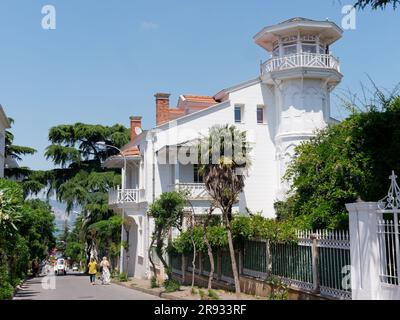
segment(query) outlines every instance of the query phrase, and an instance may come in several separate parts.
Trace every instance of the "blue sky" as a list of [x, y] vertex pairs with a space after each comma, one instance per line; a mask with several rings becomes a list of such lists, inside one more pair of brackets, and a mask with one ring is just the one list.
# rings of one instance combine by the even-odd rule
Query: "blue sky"
[[[36, 156], [26, 158], [23, 164], [36, 169], [44, 169], [52, 167], [42, 157], [47, 144], [48, 129], [54, 125], [81, 122], [110, 125], [120, 123], [129, 126], [129, 115], [143, 115], [145, 128], [153, 127], [155, 117], [154, 92], [172, 92], [172, 104], [176, 101], [179, 94], [190, 93], [211, 95], [223, 88], [256, 77], [259, 71], [259, 61], [268, 59], [267, 53], [253, 42], [252, 37], [262, 28], [296, 16], [323, 20], [327, 18], [341, 25], [343, 4], [352, 4], [354, 0], [284, 0], [280, 1], [264, 0], [235, 1], [229, 0], [155, 0], [151, 1], [123, 0], [46, 0], [0, 0], [0, 102], [16, 121], [13, 131], [16, 137], [16, 143], [37, 148], [39, 152]], [[345, 90], [360, 91], [360, 82], [368, 83], [367, 73], [382, 87], [393, 88], [400, 80], [400, 32], [400, 11], [367, 11], [357, 13], [357, 29], [345, 31], [343, 39], [332, 48], [334, 54], [340, 58], [345, 79], [340, 87]], [[57, 11], [57, 30], [42, 30], [42, 7], [48, 4], [54, 5]], [[339, 118], [344, 113], [333, 102], [333, 114]]]

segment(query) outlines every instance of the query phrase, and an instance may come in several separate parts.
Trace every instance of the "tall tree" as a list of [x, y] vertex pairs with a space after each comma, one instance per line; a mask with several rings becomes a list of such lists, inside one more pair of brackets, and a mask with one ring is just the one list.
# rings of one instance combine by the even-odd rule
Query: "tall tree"
[[72, 125], [62, 125], [51, 128], [49, 134], [49, 140], [51, 144], [47, 149], [45, 154], [47, 159], [51, 160], [57, 168], [47, 172], [40, 172], [33, 176], [27, 183], [35, 188], [39, 189], [41, 185], [46, 187], [49, 196], [55, 194], [57, 200], [66, 204], [68, 213], [76, 207], [82, 208], [82, 234], [85, 241], [87, 256], [97, 255], [96, 236], [90, 226], [99, 221], [109, 219], [114, 213], [108, 209], [108, 197], [107, 193], [110, 188], [120, 184], [121, 179], [119, 171], [102, 168], [102, 162], [109, 157], [117, 153], [115, 149], [98, 145], [100, 141], [112, 146], [121, 147], [129, 141], [129, 130], [122, 125], [106, 126], [77, 123]]
[[388, 183], [388, 178], [392, 171], [400, 172], [399, 158], [400, 154], [400, 133], [398, 124], [400, 120], [400, 97], [391, 96], [387, 97], [380, 91], [375, 94], [380, 98], [376, 104], [365, 106], [364, 112], [357, 111], [339, 124], [333, 125], [319, 132], [315, 138], [303, 143], [295, 149], [298, 155], [290, 164], [285, 178], [293, 184], [285, 202], [279, 204], [278, 216], [282, 219], [295, 219], [297, 225], [303, 229], [348, 229], [348, 213], [344, 204], [354, 202], [359, 198], [365, 201], [378, 201], [384, 197]]
[[174, 228], [181, 230], [184, 216], [184, 208], [187, 201], [184, 194], [177, 192], [168, 192], [163, 194], [150, 206], [148, 215], [153, 218], [155, 223], [151, 244], [149, 250], [149, 258], [153, 268], [155, 278], [156, 276], [156, 270], [152, 255], [153, 245], [156, 244], [156, 253], [163, 265], [168, 277], [168, 281], [172, 279], [172, 271], [164, 257], [165, 249], [165, 240], [169, 235], [170, 231]]
[[239, 196], [243, 191], [245, 184], [245, 174], [251, 165], [250, 154], [251, 149], [247, 140], [246, 132], [241, 132], [234, 126], [215, 126], [209, 129], [208, 135], [201, 140], [199, 145], [200, 157], [200, 170], [207, 190], [213, 200], [215, 206], [221, 210], [223, 215], [223, 222], [227, 234], [232, 267], [235, 283], [236, 295], [240, 298], [241, 293], [239, 276], [236, 259], [235, 250], [232, 237], [231, 224], [233, 217], [233, 207], [239, 200]]
[[[29, 147], [14, 145], [14, 135], [8, 130], [6, 130], [5, 143], [5, 156], [16, 161], [22, 161], [22, 156], [31, 155], [35, 154], [37, 151], [34, 149]], [[5, 168], [5, 176], [8, 177], [26, 178], [32, 171], [25, 167], [21, 167], [19, 168]], [[14, 125], [14, 120], [11, 118], [9, 118], [9, 122]]]

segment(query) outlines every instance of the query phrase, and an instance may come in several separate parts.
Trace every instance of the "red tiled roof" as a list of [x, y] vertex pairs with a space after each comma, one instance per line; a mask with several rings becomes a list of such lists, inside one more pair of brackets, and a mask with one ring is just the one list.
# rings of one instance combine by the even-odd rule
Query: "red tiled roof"
[[192, 95], [183, 95], [185, 99], [191, 102], [197, 102], [206, 103], [215, 104], [216, 102], [214, 98], [210, 96], [206, 96]]
[[133, 146], [127, 149], [122, 151], [122, 154], [125, 156], [140, 156], [140, 151], [138, 147], [137, 146]]

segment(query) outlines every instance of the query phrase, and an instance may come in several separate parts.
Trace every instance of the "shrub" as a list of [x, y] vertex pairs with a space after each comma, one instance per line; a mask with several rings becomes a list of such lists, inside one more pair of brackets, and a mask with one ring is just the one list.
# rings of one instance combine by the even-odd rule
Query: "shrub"
[[13, 298], [14, 290], [13, 286], [9, 283], [7, 282], [0, 284], [0, 300], [10, 300]]
[[128, 275], [125, 273], [120, 273], [118, 276], [118, 281], [121, 282], [128, 282], [129, 278], [128, 280]]
[[206, 300], [206, 293], [202, 290], [200, 288], [199, 293], [201, 300]]
[[191, 288], [191, 295], [197, 295], [198, 293], [198, 292], [195, 288]]
[[271, 288], [271, 292], [269, 296], [269, 300], [288, 300], [288, 287], [282, 282], [280, 278], [276, 277], [271, 277], [266, 280], [266, 282]]
[[212, 300], [220, 300], [220, 298], [218, 294], [213, 290], [208, 290], [208, 297]]
[[151, 279], [151, 288], [153, 289], [155, 288], [159, 288], [159, 285], [156, 277], [153, 276]]
[[169, 293], [175, 292], [180, 290], [181, 286], [179, 282], [175, 280], [171, 279], [168, 279], [164, 284], [165, 290], [168, 294]]

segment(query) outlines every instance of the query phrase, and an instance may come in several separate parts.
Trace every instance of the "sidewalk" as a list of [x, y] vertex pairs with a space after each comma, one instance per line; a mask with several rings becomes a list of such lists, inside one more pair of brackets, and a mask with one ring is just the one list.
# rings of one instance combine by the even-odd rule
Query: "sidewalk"
[[[169, 293], [165, 292], [164, 288], [151, 288], [150, 284], [150, 280], [135, 279], [131, 279], [127, 282], [120, 282], [113, 280], [112, 282], [118, 285], [132, 289], [141, 292], [162, 298], [168, 300], [176, 300], [200, 301], [202, 300], [199, 293], [199, 290], [202, 290], [207, 297], [208, 295], [208, 290], [205, 288], [199, 288], [195, 287], [196, 294], [192, 295], [191, 291], [191, 287], [187, 286], [181, 286], [181, 290], [177, 292]], [[213, 290], [218, 296], [220, 300], [237, 300], [235, 294], [235, 293], [228, 292], [220, 290]], [[269, 300], [266, 298], [258, 297], [242, 294], [241, 300]]]

